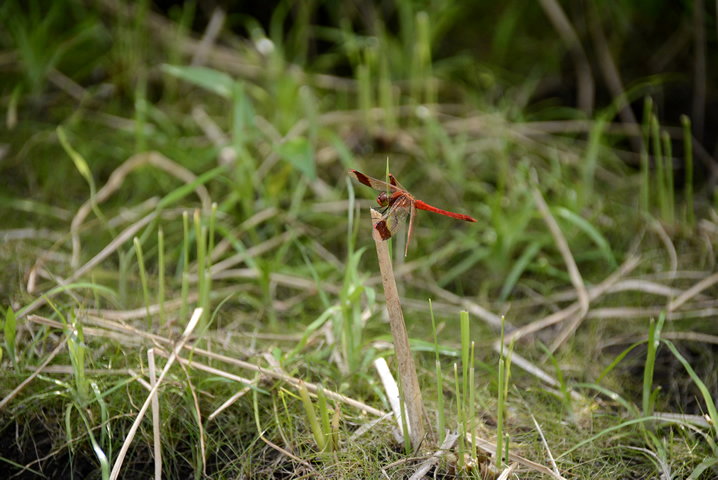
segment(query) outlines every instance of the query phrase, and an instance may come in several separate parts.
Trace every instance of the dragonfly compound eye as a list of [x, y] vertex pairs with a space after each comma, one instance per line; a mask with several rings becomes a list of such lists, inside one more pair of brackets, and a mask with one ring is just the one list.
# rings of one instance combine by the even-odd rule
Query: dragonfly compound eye
[[388, 198], [386, 193], [384, 192], [383, 192], [378, 195], [377, 199], [377, 203], [381, 206], [384, 207], [388, 205]]

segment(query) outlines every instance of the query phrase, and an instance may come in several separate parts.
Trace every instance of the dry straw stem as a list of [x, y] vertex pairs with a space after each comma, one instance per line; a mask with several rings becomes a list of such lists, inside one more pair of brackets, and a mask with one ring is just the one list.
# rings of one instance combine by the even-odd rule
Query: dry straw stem
[[550, 231], [567, 267], [569, 276], [573, 285], [577, 292], [578, 300], [580, 308], [578, 313], [574, 318], [571, 323], [562, 330], [550, 348], [551, 352], [555, 351], [578, 326], [588, 311], [589, 305], [589, 297], [582, 278], [568, 245], [568, 243], [560, 229], [559, 225], [551, 214], [548, 206], [538, 188], [538, 179], [536, 171], [532, 170], [531, 174], [532, 180], [531, 190], [537, 207]]
[[[576, 302], [560, 311], [518, 329], [505, 337], [505, 344], [508, 345], [514, 338], [518, 339], [524, 336], [538, 331], [567, 319], [579, 311], [581, 307], [580, 302]], [[589, 299], [592, 301], [598, 298], [608, 291], [619, 279], [632, 271], [640, 263], [640, 257], [630, 257], [619, 269], [608, 277], [600, 284], [588, 290]]]
[[[152, 398], [152, 416], [153, 430], [154, 452], [155, 474], [155, 479], [160, 480], [162, 475], [162, 456], [161, 433], [161, 428], [159, 402], [158, 396], [154, 395]], [[155, 364], [154, 349], [149, 349], [147, 353], [148, 359], [148, 371], [150, 382], [150, 390], [155, 387], [157, 380]]]
[[[625, 89], [618, 69], [611, 55], [610, 48], [602, 27], [599, 11], [593, 2], [588, 2], [588, 26], [591, 34], [599, 65], [600, 65], [606, 84], [614, 99], [624, 98], [622, 107], [619, 111], [619, 115], [623, 123], [639, 125], [625, 97]], [[640, 152], [644, 148], [642, 143], [638, 137], [631, 137], [630, 140], [635, 152]]]
[[[123, 185], [126, 177], [133, 171], [145, 165], [150, 165], [162, 170], [188, 184], [196, 180], [196, 176], [188, 169], [157, 152], [148, 152], [134, 155], [121, 164], [110, 176], [106, 184], [98, 191], [94, 199], [89, 199], [81, 206], [71, 222], [72, 246], [73, 250], [71, 264], [72, 268], [78, 268], [81, 248], [78, 232], [84, 220], [91, 211], [93, 200], [98, 204], [106, 200]], [[198, 185], [195, 190], [205, 210], [210, 208], [211, 201], [207, 189], [202, 185]]]
[[[122, 232], [100, 252], [79, 269], [65, 281], [69, 284], [96, 266], [113, 253], [123, 244], [131, 239], [141, 229], [152, 221], [157, 216], [157, 212], [152, 212], [136, 223], [128, 227]], [[29, 306], [20, 312], [17, 316], [18, 320], [23, 317], [34, 311], [46, 303], [53, 295], [46, 294], [46, 295], [36, 300]]]
[[[400, 377], [407, 413], [407, 419], [412, 447], [416, 449], [425, 436], [422, 420], [424, 410], [423, 400], [413, 359], [410, 348], [409, 339], [404, 320], [388, 248], [387, 241], [375, 241], [391, 329], [398, 366], [398, 372]], [[372, 225], [381, 218], [381, 213], [371, 209]]]
[[[511, 451], [509, 453], [509, 461], [515, 462], [525, 467], [535, 471], [549, 476], [557, 480], [566, 480], [566, 479], [546, 466], [527, 459]], [[482, 439], [477, 436], [475, 447], [496, 457], [496, 444], [497, 443]], [[472, 435], [467, 433], [466, 438], [468, 443], [470, 444], [472, 440]]]
[[[118, 332], [122, 333], [123, 337], [121, 341], [133, 342], [143, 338], [157, 344], [164, 345], [172, 345], [172, 341], [165, 337], [140, 330], [128, 325], [123, 324], [91, 315], [86, 315], [85, 323], [93, 324], [103, 328], [95, 329], [87, 327], [82, 330], [85, 335], [91, 335], [116, 337]], [[268, 369], [234, 358], [212, 352], [189, 345], [184, 345], [183, 348], [191, 350], [195, 356], [205, 357], [217, 361], [262, 374], [268, 377], [286, 382], [296, 387], [299, 385], [300, 380], [292, 377], [284, 373]], [[324, 391], [326, 396], [338, 402], [344, 403], [360, 410], [379, 417], [386, 416], [384, 412], [358, 401], [326, 389]], [[65, 327], [59, 322], [34, 315], [32, 315], [27, 319], [32, 322], [60, 329]], [[309, 391], [316, 393], [317, 385], [307, 382], [303, 382]], [[195, 360], [192, 364], [192, 368], [198, 368], [199, 363]], [[162, 355], [162, 350], [156, 350], [155, 354]], [[226, 373], [222, 374], [229, 379], [230, 374]], [[242, 381], [241, 377], [237, 377], [238, 381]]]
[[432, 467], [438, 463], [440, 458], [448, 453], [452, 449], [453, 449], [459, 437], [458, 433], [447, 432], [447, 434], [440, 448], [428, 459], [421, 463], [409, 479], [410, 480], [420, 480], [424, 478], [426, 474], [430, 471]]
[[45, 361], [25, 380], [1, 401], [0, 402], [0, 411], [2, 411], [7, 404], [14, 398], [35, 378], [39, 375], [62, 349], [69, 339], [75, 333], [75, 329], [71, 329], [64, 338], [53, 350]]
[[577, 102], [579, 107], [587, 116], [591, 116], [593, 108], [595, 88], [591, 68], [584, 49], [577, 34], [565, 13], [557, 0], [539, 0], [541, 6], [561, 38], [564, 44], [569, 51], [576, 68], [577, 94]]
[[111, 480], [115, 480], [119, 477], [123, 462], [141, 422], [154, 397], [157, 393], [158, 389], [177, 356], [176, 352], [182, 349], [196, 326], [202, 314], [202, 308], [196, 308], [186, 328], [178, 342], [173, 347], [173, 351], [156, 383], [148, 395], [147, 399], [138, 413], [136, 419], [126, 437], [123, 445], [114, 464], [110, 477]]

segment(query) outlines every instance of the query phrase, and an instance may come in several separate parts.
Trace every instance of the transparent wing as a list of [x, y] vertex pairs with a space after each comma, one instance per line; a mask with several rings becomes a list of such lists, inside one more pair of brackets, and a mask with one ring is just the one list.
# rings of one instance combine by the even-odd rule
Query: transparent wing
[[397, 185], [393, 185], [374, 178], [352, 169], [347, 172], [351, 176], [361, 183], [374, 189], [379, 191], [395, 193], [403, 191], [401, 187]]
[[401, 195], [393, 200], [385, 214], [374, 226], [373, 233], [373, 238], [378, 241], [387, 240], [397, 233], [401, 228], [405, 220], [411, 209], [411, 201], [407, 196]]

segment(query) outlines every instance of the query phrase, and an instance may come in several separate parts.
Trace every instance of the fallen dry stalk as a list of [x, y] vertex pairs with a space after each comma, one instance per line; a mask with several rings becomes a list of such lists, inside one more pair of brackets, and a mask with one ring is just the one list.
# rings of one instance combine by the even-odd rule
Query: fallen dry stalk
[[45, 361], [25, 380], [1, 401], [0, 402], [0, 411], [35, 378], [39, 375], [62, 349], [71, 336], [75, 333], [73, 328], [67, 334], [63, 340], [56, 346]]
[[119, 477], [124, 459], [142, 420], [144, 416], [159, 388], [164, 378], [177, 357], [176, 352], [182, 349], [196, 326], [202, 314], [202, 308], [196, 308], [188, 324], [179, 341], [173, 347], [173, 351], [156, 383], [154, 385], [141, 409], [138, 413], [136, 418], [115, 461], [110, 477], [111, 480], [115, 480]]
[[534, 169], [531, 173], [532, 181], [531, 191], [536, 205], [553, 237], [566, 265], [570, 279], [577, 293], [578, 301], [580, 307], [578, 313], [568, 325], [564, 327], [550, 347], [550, 351], [554, 352], [578, 326], [588, 311], [589, 307], [589, 297], [583, 280], [567, 241], [554, 217], [552, 215], [547, 204], [538, 187], [538, 179], [536, 171]]
[[[387, 241], [376, 241], [377, 254], [379, 262], [395, 351], [407, 415], [407, 420], [412, 447], [416, 448], [423, 439], [425, 434], [422, 419], [424, 411], [423, 400], [413, 359], [410, 348], [409, 339], [404, 320], [388, 248]], [[381, 213], [371, 209], [372, 225], [381, 218]]]
[[[113, 335], [112, 331], [128, 334], [127, 339], [146, 339], [161, 345], [169, 345], [173, 342], [165, 337], [140, 330], [133, 327], [109, 320], [87, 315], [86, 321], [108, 330], [87, 328], [82, 329], [85, 335], [93, 335], [104, 336]], [[184, 349], [191, 350], [195, 356], [201, 356], [258, 373], [274, 379], [284, 381], [293, 386], [298, 387], [300, 380], [283, 373], [268, 369], [234, 358], [195, 347], [191, 345], [184, 345]], [[339, 402], [344, 403], [365, 412], [382, 418], [386, 413], [358, 401], [335, 392], [325, 389], [324, 393], [327, 397]], [[63, 329], [63, 325], [59, 322], [34, 315], [32, 315], [27, 319], [32, 322], [49, 326], [54, 328]], [[316, 393], [318, 389], [316, 385], [308, 382], [303, 382], [309, 391]], [[155, 354], [161, 354], [158, 349]], [[196, 360], [193, 365], [197, 365]]]

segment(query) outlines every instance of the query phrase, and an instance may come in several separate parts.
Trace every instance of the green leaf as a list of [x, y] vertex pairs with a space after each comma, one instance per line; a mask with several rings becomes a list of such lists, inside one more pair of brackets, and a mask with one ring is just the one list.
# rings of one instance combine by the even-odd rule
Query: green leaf
[[665, 340], [660, 340], [665, 344], [666, 344], [674, 355], [682, 364], [699, 389], [703, 396], [710, 418], [710, 422], [714, 431], [715, 438], [718, 438], [718, 424], [715, 419], [718, 419], [718, 412], [714, 401], [708, 388], [695, 372], [688, 361], [680, 354], [672, 342]]
[[89, 166], [85, 160], [70, 144], [62, 127], [57, 127], [57, 132], [58, 138], [62, 146], [68, 155], [70, 156], [79, 172], [91, 186], [94, 186], [94, 181]]
[[233, 89], [234, 81], [229, 75], [223, 72], [204, 67], [179, 66], [164, 64], [161, 67], [163, 72], [207, 90], [225, 98], [231, 98]]
[[314, 154], [310, 142], [304, 137], [300, 136], [289, 140], [275, 147], [275, 150], [278, 154], [311, 180], [316, 179], [316, 172]]
[[562, 207], [559, 207], [552, 209], [559, 217], [568, 221], [586, 233], [601, 251], [613, 269], [617, 268], [617, 263], [610, 247], [610, 245], [603, 235], [589, 222], [582, 217], [571, 211]]
[[15, 352], [16, 326], [16, 317], [12, 307], [9, 307], [5, 318], [4, 327], [4, 332], [6, 343], [6, 347], [11, 360], [16, 367], [17, 367]]
[[508, 297], [521, 276], [527, 267], [539, 252], [542, 246], [542, 243], [538, 241], [534, 241], [526, 247], [520, 258], [515, 262], [513, 267], [506, 279], [502, 288], [499, 301], [504, 302]]

